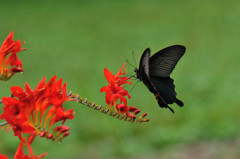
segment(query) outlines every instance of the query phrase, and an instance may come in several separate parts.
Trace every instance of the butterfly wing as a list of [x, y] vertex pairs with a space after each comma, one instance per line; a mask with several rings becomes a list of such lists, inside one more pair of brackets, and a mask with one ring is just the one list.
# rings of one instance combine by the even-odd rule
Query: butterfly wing
[[142, 55], [141, 58], [139, 66], [138, 77], [148, 88], [152, 93], [154, 90], [154, 88], [150, 80], [149, 71], [149, 64], [150, 54], [150, 50], [151, 49], [147, 48]]
[[[143, 80], [142, 80], [144, 84], [148, 87], [149, 91], [153, 93], [160, 107], [164, 108], [168, 108], [174, 113], [173, 109], [171, 109], [168, 105], [168, 104], [173, 103], [173, 102], [167, 99], [165, 102], [164, 98], [162, 97], [165, 97], [164, 92], [166, 89], [164, 85], [165, 84], [160, 82], [163, 80], [158, 80], [158, 79], [154, 77], [149, 77], [152, 79], [147, 78], [143, 78]], [[166, 101], [170, 101], [170, 103], [167, 103]]]
[[161, 107], [167, 107], [166, 103], [165, 105], [164, 103], [161, 97], [162, 96], [159, 96], [157, 91], [152, 82], [151, 81], [149, 74], [149, 64], [150, 54], [150, 50], [151, 49], [147, 48], [142, 55], [141, 58], [139, 66], [138, 76], [141, 81], [146, 85], [150, 92], [151, 92], [155, 95], [155, 99], [156, 98], [158, 102]]
[[155, 89], [158, 94], [154, 94], [156, 95], [154, 96], [159, 95], [160, 97], [163, 102], [162, 106], [161, 103], [158, 102], [160, 107], [165, 107], [166, 104], [173, 104], [174, 102], [178, 104], [178, 105], [182, 107], [184, 105], [183, 102], [176, 98], [176, 93], [174, 89], [175, 89], [174, 80], [171, 78], [170, 77], [164, 78], [154, 76], [150, 76], [151, 81]]
[[176, 103], [180, 106], [183, 106], [183, 102], [176, 98], [176, 93], [174, 89], [175, 87], [173, 83], [173, 78], [172, 80], [169, 76], [175, 67], [180, 58], [182, 57], [185, 52], [185, 47], [180, 45], [175, 45], [171, 46], [161, 50], [155, 54], [150, 58], [150, 49], [148, 48], [145, 50], [141, 58], [139, 67], [138, 76], [148, 88], [150, 92], [152, 92], [158, 102], [159, 106], [164, 108], [168, 108], [174, 113], [173, 109], [168, 106], [168, 104]]
[[149, 64], [150, 54], [150, 50], [151, 49], [147, 48], [142, 55], [141, 58], [139, 66], [139, 75], [141, 81], [143, 79], [141, 79], [143, 75], [147, 76], [149, 79]]
[[149, 63], [149, 74], [150, 76], [165, 77], [169, 77], [175, 67], [177, 63], [184, 54], [186, 49], [184, 46], [180, 45], [175, 45], [168, 47], [161, 50], [156, 53], [150, 58]]
[[175, 67], [177, 63], [184, 54], [186, 50], [184, 46], [178, 45], [174, 45], [163, 49], [159, 51], [150, 58], [149, 63], [149, 74], [150, 80], [156, 92], [154, 93], [155, 97], [157, 100], [160, 107], [168, 107], [173, 113], [174, 111], [167, 104], [171, 104], [175, 103], [182, 107], [184, 105], [182, 101], [176, 98], [177, 93], [176, 95], [175, 89], [174, 80], [169, 77]]

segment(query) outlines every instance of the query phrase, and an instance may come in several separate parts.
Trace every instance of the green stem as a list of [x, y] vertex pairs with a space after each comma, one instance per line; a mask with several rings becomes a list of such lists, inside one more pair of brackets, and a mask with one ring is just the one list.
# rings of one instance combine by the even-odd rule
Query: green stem
[[84, 105], [92, 109], [96, 110], [105, 114], [121, 120], [134, 123], [140, 123], [144, 122], [142, 118], [136, 119], [129, 118], [127, 115], [121, 115], [116, 112], [114, 113], [110, 111], [108, 110], [110, 109], [106, 109], [100, 105], [95, 104], [95, 103], [90, 101], [86, 98], [84, 98], [77, 96], [79, 97], [72, 98], [79, 103]]
[[4, 126], [8, 124], [7, 122], [2, 122], [1, 124], [0, 122], [0, 127]]

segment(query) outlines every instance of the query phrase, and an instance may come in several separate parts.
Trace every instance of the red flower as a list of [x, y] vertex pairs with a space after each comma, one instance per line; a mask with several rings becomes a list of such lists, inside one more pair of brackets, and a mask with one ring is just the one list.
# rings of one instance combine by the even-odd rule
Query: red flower
[[[21, 44], [20, 40], [16, 41], [13, 40], [13, 31], [12, 31], [5, 40], [0, 48], [0, 80], [5, 80], [5, 81], [9, 79], [17, 72], [23, 72], [22, 66], [22, 62], [18, 59], [17, 54], [20, 50], [21, 51], [26, 49], [22, 49], [21, 46], [24, 42]], [[10, 66], [9, 65], [14, 67], [11, 68], [7, 68]]]
[[[149, 119], [145, 119], [143, 118], [147, 115], [146, 113], [143, 115], [139, 117], [140, 118], [136, 120], [136, 115], [141, 111], [137, 108], [132, 106], [127, 106], [127, 101], [126, 96], [130, 99], [131, 97], [128, 92], [127, 90], [124, 90], [124, 86], [127, 84], [132, 84], [129, 80], [131, 79], [124, 76], [125, 74], [126, 76], [126, 68], [123, 69], [125, 63], [124, 63], [121, 68], [116, 75], [113, 75], [109, 70], [105, 68], [104, 70], [104, 74], [109, 84], [108, 86], [105, 86], [101, 88], [100, 92], [106, 92], [106, 96], [105, 97], [108, 108], [105, 112], [108, 113], [109, 106], [111, 109], [110, 114], [114, 116], [116, 115], [112, 114], [113, 112], [112, 107], [113, 105], [115, 109], [115, 113], [116, 111], [118, 115], [117, 117], [122, 119], [125, 120], [129, 117], [131, 119], [127, 121], [135, 121], [140, 123], [149, 121]], [[120, 118], [120, 113], [123, 114]], [[120, 98], [120, 102], [118, 104], [118, 102]]]
[[[74, 119], [74, 113], [72, 109], [65, 111], [65, 108], [63, 107], [63, 103], [69, 100], [73, 100], [73, 98], [68, 97], [66, 87], [66, 83], [62, 85], [62, 79], [57, 80], [57, 76], [53, 76], [47, 84], [45, 76], [33, 91], [27, 83], [25, 83], [25, 90], [19, 86], [15, 86], [11, 87], [11, 92], [14, 97], [3, 97], [2, 101], [4, 105], [3, 112], [0, 117], [1, 119], [5, 119], [9, 125], [13, 130], [15, 136], [18, 136], [21, 142], [17, 151], [15, 155], [15, 159], [38, 159], [46, 155], [45, 153], [39, 156], [35, 156], [32, 151], [31, 144], [35, 137], [38, 135], [41, 137], [45, 137], [54, 140], [61, 141], [65, 136], [69, 135], [69, 127], [65, 126], [58, 126], [53, 130], [52, 135], [50, 132], [53, 125], [57, 122], [62, 121], [62, 125], [67, 119]], [[30, 156], [23, 154], [23, 149], [27, 143], [28, 148]], [[26, 143], [25, 139], [22, 136], [22, 134], [30, 134]]]
[[126, 80], [130, 79], [126, 77], [120, 77], [120, 75], [126, 75], [127, 72], [125, 71], [126, 72], [121, 72], [127, 69], [122, 67], [124, 67], [126, 63], [124, 63], [116, 75], [113, 75], [109, 70], [105, 68], [104, 71], [105, 76], [107, 80], [109, 83], [110, 84], [114, 84], [112, 83], [119, 85], [121, 85], [126, 83], [133, 84], [130, 82]]
[[73, 113], [74, 115], [73, 109], [68, 110], [66, 111], [62, 104], [67, 101], [73, 99], [67, 96], [66, 83], [62, 85], [62, 79], [56, 81], [57, 77], [53, 76], [50, 81], [46, 84], [46, 78], [44, 77], [33, 91], [26, 82], [25, 84], [25, 92], [21, 87], [17, 86], [11, 87], [11, 91], [14, 97], [3, 97], [2, 100], [4, 105], [3, 110], [4, 110], [0, 118], [5, 119], [13, 130], [15, 135], [22, 139], [22, 133], [31, 133], [36, 132], [39, 134], [44, 131], [48, 134], [51, 128], [55, 123], [59, 121], [63, 121], [63, 123], [68, 119], [74, 119]]
[[8, 159], [8, 157], [2, 154], [0, 154], [0, 159]]
[[124, 113], [128, 112], [128, 106], [123, 104], [117, 104], [116, 109], [117, 107], [117, 111], [118, 109], [122, 114], [126, 114]]
[[[25, 139], [21, 140], [21, 143], [20, 143], [18, 148], [15, 154], [14, 159], [39, 159], [47, 155], [47, 153], [44, 153], [38, 156], [35, 156], [32, 151], [31, 144], [31, 143], [35, 136], [32, 136], [31, 138], [31, 134], [27, 142], [26, 143]], [[27, 144], [29, 152], [31, 157], [28, 157], [30, 156], [24, 154], [23, 148], [27, 145], [25, 144]]]
[[105, 87], [101, 88], [100, 92], [106, 92], [106, 96], [105, 97], [107, 105], [108, 103], [108, 108], [110, 107], [112, 113], [112, 106], [114, 106], [116, 112], [117, 112], [116, 105], [119, 98], [121, 104], [122, 102], [126, 105], [127, 104], [127, 100], [125, 96], [127, 96], [130, 100], [131, 96], [128, 93], [128, 91], [123, 89], [123, 88], [125, 85], [123, 84], [133, 84], [129, 81], [129, 78], [125, 77], [120, 77], [120, 75], [124, 75], [127, 73], [125, 72], [121, 72], [127, 68], [123, 69], [123, 68], [125, 64], [126, 63], [124, 63], [121, 68], [116, 75], [113, 75], [109, 70], [105, 68], [104, 71], [105, 78], [106, 78], [109, 84], [108, 86], [103, 86]]
[[125, 114], [129, 117], [131, 118], [135, 118], [135, 115], [139, 113], [141, 111], [137, 108], [132, 106], [128, 106], [123, 104], [117, 104], [116, 108], [118, 108], [116, 109], [122, 113], [120, 114]]
[[63, 125], [66, 120], [67, 119], [72, 119], [74, 118], [73, 113], [74, 115], [73, 109], [71, 109], [67, 111], [66, 112], [64, 108], [59, 108], [61, 107], [57, 108], [57, 110], [54, 110], [55, 114], [51, 119], [49, 123], [50, 126], [59, 121], [63, 121], [62, 122]]
[[106, 101], [106, 102], [109, 106], [110, 103], [110, 105], [114, 105], [114, 103], [116, 103], [118, 99], [120, 99], [120, 103], [128, 104], [127, 103], [127, 98], [126, 100], [125, 96], [128, 96], [129, 100], [131, 97], [128, 93], [128, 91], [123, 89], [124, 88], [116, 84], [110, 84], [107, 86], [103, 87], [100, 91], [102, 92], [106, 92], [106, 97], [105, 95]]

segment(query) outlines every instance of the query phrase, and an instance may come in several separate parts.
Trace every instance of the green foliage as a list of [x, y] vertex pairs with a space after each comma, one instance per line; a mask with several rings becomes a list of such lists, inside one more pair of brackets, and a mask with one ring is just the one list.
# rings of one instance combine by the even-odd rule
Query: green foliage
[[[175, 44], [181, 44], [187, 47], [186, 53], [179, 63], [172, 75], [175, 81], [177, 96], [186, 104], [182, 109], [174, 105], [175, 115], [166, 109], [160, 109], [152, 94], [140, 82], [130, 93], [132, 97], [129, 105], [136, 106], [143, 112], [147, 112], [150, 122], [142, 124], [134, 124], [121, 121], [92, 110], [73, 102], [67, 103], [68, 107], [74, 107], [76, 114], [74, 120], [65, 123], [71, 127], [71, 134], [60, 144], [38, 138], [33, 144], [34, 153], [39, 154], [43, 152], [49, 152], [47, 158], [118, 158], [140, 156], [144, 158], [157, 155], [166, 148], [170, 146], [204, 140], [216, 140], [220, 141], [237, 138], [240, 132], [239, 103], [240, 88], [239, 61], [240, 23], [239, 16], [240, 3], [236, 0], [225, 1], [221, 0], [203, 1], [186, 0], [182, 1], [155, 1], [135, 0], [131, 1], [35, 1], [29, 2], [25, 1], [4, 1], [0, 6], [0, 39], [1, 43], [13, 29], [15, 33], [14, 40], [20, 39], [26, 41], [23, 47], [29, 49], [18, 54], [23, 63], [24, 74], [15, 74], [9, 82], [1, 82], [0, 96], [8, 96], [12, 85], [24, 86], [24, 82], [28, 82], [33, 89], [45, 75], [49, 79], [55, 74], [66, 82], [68, 89], [99, 104], [105, 104], [104, 94], [100, 92], [100, 88], [107, 84], [102, 69], [107, 68], [115, 74], [127, 59], [134, 64], [131, 54], [134, 50], [136, 60], [139, 61], [141, 55], [145, 48], [150, 47], [153, 53], [167, 46]], [[14, 154], [19, 140], [11, 134], [5, 134], [0, 130], [0, 152], [10, 156]], [[129, 74], [134, 70], [131, 66], [127, 65]]]

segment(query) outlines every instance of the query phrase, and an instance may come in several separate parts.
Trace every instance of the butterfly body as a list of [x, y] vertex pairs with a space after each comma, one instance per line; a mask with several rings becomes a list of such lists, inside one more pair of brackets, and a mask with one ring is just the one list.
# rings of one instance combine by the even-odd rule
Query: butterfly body
[[141, 58], [139, 66], [139, 69], [135, 68], [134, 72], [135, 71], [138, 79], [144, 83], [147, 87], [151, 93], [153, 93], [160, 107], [164, 108], [168, 108], [174, 113], [173, 109], [168, 106], [168, 104], [172, 104], [175, 103], [182, 107], [184, 105], [182, 101], [176, 98], [176, 95], [174, 81], [170, 76], [171, 73], [175, 67], [177, 63], [184, 54], [185, 52], [185, 47], [180, 45], [174, 45], [169, 47], [168, 47], [161, 50], [154, 54], [154, 55], [150, 57], [150, 49], [148, 48], [145, 50]]

